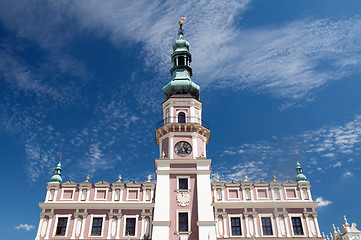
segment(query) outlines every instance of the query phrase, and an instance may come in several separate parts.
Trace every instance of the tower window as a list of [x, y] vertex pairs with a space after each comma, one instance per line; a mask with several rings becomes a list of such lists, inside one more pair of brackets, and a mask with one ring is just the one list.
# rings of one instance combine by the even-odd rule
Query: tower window
[[186, 121], [185, 113], [184, 112], [180, 112], [178, 115], [178, 123], [185, 123]]
[[93, 221], [91, 233], [92, 236], [101, 236], [102, 226], [102, 224], [103, 218], [93, 218]]
[[304, 235], [303, 230], [301, 222], [301, 218], [299, 217], [293, 217], [291, 218], [292, 222], [294, 235]]
[[238, 235], [242, 235], [240, 222], [240, 218], [238, 217], [232, 217], [231, 220], [231, 224], [232, 236]]
[[134, 218], [127, 218], [126, 221], [126, 235], [129, 236], [135, 236], [135, 231], [136, 219]]
[[179, 213], [178, 218], [178, 227], [179, 232], [188, 232], [188, 213], [184, 212], [183, 213]]
[[179, 56], [178, 59], [178, 66], [184, 66], [185, 64], [184, 57], [183, 56]]
[[182, 190], [188, 190], [188, 178], [179, 178], [179, 189]]
[[269, 217], [263, 217], [261, 218], [262, 224], [263, 235], [273, 235], [271, 220], [271, 218]]
[[58, 222], [56, 230], [56, 236], [65, 236], [66, 229], [67, 223], [68, 218], [58, 218]]

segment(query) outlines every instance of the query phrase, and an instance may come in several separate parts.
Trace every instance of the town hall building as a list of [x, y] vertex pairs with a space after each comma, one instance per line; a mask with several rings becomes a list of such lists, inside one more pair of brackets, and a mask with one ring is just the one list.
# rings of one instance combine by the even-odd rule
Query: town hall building
[[318, 203], [313, 201], [309, 184], [298, 162], [296, 168], [296, 179], [280, 182], [274, 176], [271, 182], [262, 181], [250, 182], [246, 176], [242, 182], [235, 181], [221, 182], [217, 174], [216, 182], [211, 182], [211, 165], [212, 159], [208, 158], [206, 149], [210, 136], [210, 128], [202, 118], [202, 103], [200, 99], [200, 87], [191, 80], [192, 70], [190, 66], [192, 59], [188, 43], [183, 36], [182, 22], [180, 22], [179, 37], [173, 44], [171, 80], [163, 89], [165, 100], [162, 104], [163, 120], [158, 124], [155, 132], [156, 142], [159, 146], [159, 158], [155, 159], [156, 183], [152, 182], [149, 176], [147, 182], [122, 182], [120, 175], [117, 182], [110, 183], [103, 181], [93, 183], [89, 182], [89, 176], [84, 182], [78, 183], [72, 181], [62, 182], [60, 162], [55, 169], [55, 173], [47, 185], [47, 193], [44, 202], [39, 203], [41, 210], [36, 240], [53, 239], [144, 239], [163, 240], [174, 239], [186, 240], [197, 239], [204, 240], [227, 239], [304, 239], [322, 239], [315, 209]]

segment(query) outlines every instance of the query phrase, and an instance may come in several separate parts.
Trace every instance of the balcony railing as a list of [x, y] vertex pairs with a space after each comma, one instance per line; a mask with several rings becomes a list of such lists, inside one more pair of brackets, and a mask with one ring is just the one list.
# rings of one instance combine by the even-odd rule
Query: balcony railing
[[156, 128], [157, 129], [165, 125], [166, 124], [177, 123], [179, 124], [195, 123], [200, 125], [208, 129], [209, 129], [209, 124], [200, 118], [196, 116], [188, 116], [186, 117], [168, 117], [164, 119], [157, 123]]

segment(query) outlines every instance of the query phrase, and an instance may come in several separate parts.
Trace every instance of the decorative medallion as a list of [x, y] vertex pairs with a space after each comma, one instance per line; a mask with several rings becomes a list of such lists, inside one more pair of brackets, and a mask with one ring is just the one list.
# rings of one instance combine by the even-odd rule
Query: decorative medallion
[[178, 205], [184, 207], [188, 205], [190, 201], [190, 197], [189, 193], [180, 192], [179, 194], [178, 192], [177, 199]]

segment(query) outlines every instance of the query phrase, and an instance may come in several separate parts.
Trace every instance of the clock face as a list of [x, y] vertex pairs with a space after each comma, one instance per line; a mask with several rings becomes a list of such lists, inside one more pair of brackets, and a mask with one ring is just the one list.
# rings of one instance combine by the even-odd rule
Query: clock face
[[192, 152], [192, 148], [190, 144], [188, 142], [184, 141], [181, 141], [177, 143], [176, 144], [174, 148], [175, 153], [179, 156], [183, 157], [187, 156]]

